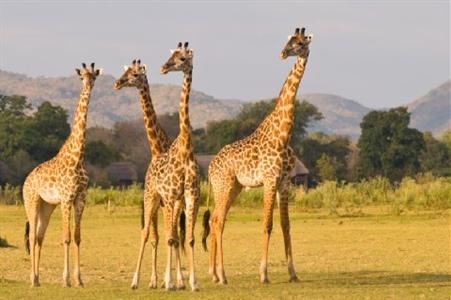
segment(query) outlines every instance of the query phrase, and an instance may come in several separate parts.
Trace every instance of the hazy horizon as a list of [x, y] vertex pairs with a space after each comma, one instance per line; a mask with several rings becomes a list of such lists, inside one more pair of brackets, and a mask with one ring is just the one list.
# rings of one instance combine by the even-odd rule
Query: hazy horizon
[[116, 77], [122, 73], [122, 66], [139, 57], [149, 68], [149, 83], [162, 83], [181, 84], [181, 74], [160, 75], [158, 70], [178, 41], [189, 41], [195, 53], [193, 88], [222, 99], [254, 100], [276, 96], [294, 61], [293, 57], [282, 62], [277, 56], [295, 27], [305, 26], [308, 33], [314, 33], [309, 62], [299, 93], [325, 93], [338, 95], [358, 102], [371, 108], [391, 107], [406, 104], [450, 79], [449, 1], [419, 2], [367, 2], [363, 4], [357, 2], [305, 1], [283, 3], [250, 1], [244, 3], [206, 2], [201, 1], [157, 3], [106, 1], [89, 2], [65, 0], [57, 3], [52, 1], [20, 1], [0, 3], [0, 69], [32, 76], [56, 77], [73, 75], [73, 69], [83, 61], [94, 61], [108, 73]]

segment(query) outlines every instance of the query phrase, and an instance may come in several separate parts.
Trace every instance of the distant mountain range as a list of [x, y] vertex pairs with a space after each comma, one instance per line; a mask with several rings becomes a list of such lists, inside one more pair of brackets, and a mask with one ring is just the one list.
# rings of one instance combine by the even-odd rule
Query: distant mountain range
[[[80, 82], [76, 76], [55, 78], [41, 77], [30, 78], [24, 75], [0, 70], [0, 94], [10, 95], [15, 94], [27, 96], [35, 107], [46, 100], [64, 107], [72, 115], [79, 94]], [[88, 126], [96, 125], [110, 127], [117, 121], [132, 120], [143, 117], [136, 89], [126, 88], [120, 91], [113, 91], [112, 86], [115, 79], [110, 75], [105, 75], [98, 79], [92, 95], [88, 117]], [[309, 131], [315, 131], [319, 130], [329, 134], [347, 135], [355, 139], [360, 135], [360, 123], [364, 115], [371, 110], [357, 102], [336, 95], [316, 93], [314, 94], [302, 94], [300, 98], [313, 104], [323, 113], [324, 119], [312, 125]], [[411, 126], [423, 131], [427, 130], [438, 136], [451, 127], [451, 110], [450, 105], [451, 79], [433, 89], [423, 96], [405, 105], [412, 114]], [[217, 99], [199, 91], [192, 91], [190, 99], [190, 112], [192, 123], [195, 128], [203, 127], [210, 121], [231, 118], [237, 115], [246, 101]], [[180, 86], [161, 84], [151, 84], [152, 99], [156, 110], [159, 114], [177, 112], [180, 93]]]

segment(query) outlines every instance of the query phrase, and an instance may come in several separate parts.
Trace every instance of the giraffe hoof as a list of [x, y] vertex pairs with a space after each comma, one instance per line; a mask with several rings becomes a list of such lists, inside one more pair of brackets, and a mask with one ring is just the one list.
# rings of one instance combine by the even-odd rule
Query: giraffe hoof
[[268, 279], [269, 278], [262, 278], [261, 281], [262, 284], [269, 284], [270, 283]]
[[80, 280], [76, 283], [76, 287], [83, 288], [84, 287], [84, 283]]
[[182, 284], [178, 284], [177, 287], [178, 290], [184, 290], [186, 287], [183, 283]]
[[219, 284], [223, 285], [227, 285], [228, 284], [227, 279], [223, 278], [225, 279], [219, 280]]
[[155, 289], [157, 288], [157, 284], [156, 280], [151, 280], [149, 284], [149, 289]]
[[40, 287], [40, 284], [38, 276], [32, 276], [31, 283], [31, 287]]
[[63, 287], [68, 288], [72, 287], [71, 286], [71, 283], [69, 282], [65, 282], [67, 281], [63, 282]]
[[299, 280], [297, 276], [293, 276], [295, 277], [291, 277], [289, 280], [289, 282], [299, 282]]
[[135, 290], [136, 288], [137, 290], [138, 286], [139, 278], [137, 273], [135, 273], [133, 277], [132, 283], [131, 285], [131, 289]]

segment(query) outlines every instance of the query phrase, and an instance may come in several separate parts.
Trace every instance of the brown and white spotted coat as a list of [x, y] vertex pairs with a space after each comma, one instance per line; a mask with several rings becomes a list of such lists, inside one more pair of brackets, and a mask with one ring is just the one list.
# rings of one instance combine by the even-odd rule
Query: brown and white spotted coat
[[132, 284], [132, 288], [137, 288], [139, 280], [139, 274], [143, 256], [144, 248], [150, 233], [153, 249], [153, 263], [150, 287], [157, 288], [156, 265], [156, 246], [158, 242], [157, 223], [157, 212], [160, 205], [163, 211], [166, 237], [168, 246], [166, 271], [164, 281], [164, 287], [169, 290], [174, 288], [171, 275], [172, 253], [174, 249], [176, 261], [177, 283], [176, 287], [180, 289], [184, 288], [183, 276], [181, 270], [180, 254], [179, 250], [180, 242], [177, 229], [179, 216], [182, 210], [186, 212], [187, 224], [187, 239], [189, 243], [188, 254], [190, 269], [189, 282], [193, 291], [198, 290], [197, 283], [194, 272], [194, 227], [200, 200], [198, 166], [194, 158], [191, 139], [188, 109], [189, 96], [192, 78], [192, 63], [193, 53], [185, 42], [184, 48], [180, 43], [178, 48], [174, 51], [166, 64], [162, 66], [161, 72], [165, 74], [171, 71], [182, 71], [184, 75], [183, 87], [181, 94], [179, 114], [180, 126], [180, 132], [176, 140], [172, 143], [167, 152], [154, 156], [146, 174], [144, 202], [144, 226], [142, 232], [141, 244], [137, 267]]
[[210, 274], [215, 282], [227, 284], [223, 264], [222, 237], [226, 215], [234, 200], [243, 187], [264, 187], [263, 252], [260, 268], [260, 279], [263, 284], [268, 282], [267, 271], [268, 249], [270, 236], [273, 224], [273, 210], [276, 197], [279, 202], [281, 221], [290, 281], [298, 281], [293, 263], [288, 210], [288, 194], [289, 174], [294, 165], [294, 152], [288, 145], [293, 125], [295, 99], [299, 85], [304, 73], [309, 53], [309, 46], [312, 36], [304, 36], [305, 28], [301, 30], [296, 29], [295, 34], [289, 37], [289, 41], [281, 53], [281, 60], [291, 56], [296, 56], [296, 61], [282, 88], [274, 109], [250, 136], [226, 146], [218, 153], [209, 166], [209, 180], [214, 194], [215, 206], [210, 223], [211, 229]]
[[41, 248], [50, 217], [56, 206], [61, 203], [63, 223], [63, 237], [65, 257], [64, 261], [63, 282], [64, 286], [70, 286], [69, 263], [69, 246], [71, 242], [70, 223], [71, 208], [74, 207], [74, 223], [75, 257], [74, 276], [78, 287], [83, 285], [80, 273], [79, 252], [81, 239], [80, 234], [80, 225], [85, 202], [88, 179], [84, 164], [85, 133], [89, 100], [96, 78], [100, 75], [101, 70], [95, 69], [94, 62], [89, 69], [84, 63], [82, 69], [76, 69], [77, 73], [82, 81], [83, 86], [75, 113], [70, 135], [58, 153], [54, 158], [39, 165], [29, 174], [24, 183], [23, 190], [23, 195], [29, 226], [29, 235], [28, 239], [31, 258], [31, 286], [39, 286], [39, 265]]

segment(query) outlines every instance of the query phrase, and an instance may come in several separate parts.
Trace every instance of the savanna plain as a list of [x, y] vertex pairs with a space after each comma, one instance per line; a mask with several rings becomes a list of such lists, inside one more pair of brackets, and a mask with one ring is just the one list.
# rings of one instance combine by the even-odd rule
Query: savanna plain
[[[197, 276], [200, 287], [199, 293], [186, 290], [166, 292], [162, 289], [150, 290], [147, 286], [150, 279], [150, 244], [147, 245], [139, 288], [133, 291], [129, 287], [137, 258], [140, 236], [140, 209], [138, 205], [112, 207], [104, 205], [87, 205], [82, 224], [81, 266], [85, 288], [63, 288], [61, 284], [63, 261], [61, 215], [58, 209], [54, 213], [45, 238], [40, 268], [41, 288], [29, 288], [29, 272], [30, 260], [23, 247], [24, 224], [26, 219], [23, 205], [0, 205], [0, 231], [11, 247], [0, 248], [0, 299], [258, 299], [451, 299], [450, 244], [450, 210], [417, 212], [413, 214], [392, 215], [383, 207], [369, 207], [359, 216], [338, 216], [321, 209], [307, 212], [299, 207], [291, 206], [291, 229], [295, 263], [300, 281], [296, 283], [289, 283], [285, 262], [283, 242], [277, 210], [275, 210], [274, 227], [270, 245], [269, 285], [259, 284], [258, 270], [261, 253], [262, 227], [261, 220], [262, 210], [258, 207], [233, 207], [228, 215], [224, 236], [224, 252], [225, 268], [229, 283], [224, 287], [213, 283], [208, 275], [208, 253], [202, 251], [200, 240], [201, 232], [201, 214], [206, 208], [201, 208], [197, 225], [195, 250]], [[164, 277], [165, 253], [163, 227], [160, 222], [160, 237], [158, 263], [159, 282]], [[183, 270], [187, 276], [187, 260], [182, 256]]]

